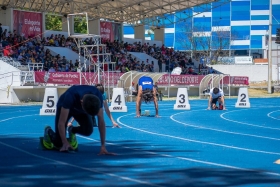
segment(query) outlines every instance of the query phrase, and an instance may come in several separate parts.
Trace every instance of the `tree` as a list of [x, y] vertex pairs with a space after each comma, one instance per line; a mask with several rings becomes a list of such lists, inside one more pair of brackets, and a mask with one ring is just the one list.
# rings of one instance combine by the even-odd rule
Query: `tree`
[[87, 28], [86, 17], [74, 17], [74, 32], [77, 33], [86, 34], [87, 32]]
[[45, 24], [46, 30], [61, 31], [62, 31], [62, 16], [56, 15], [46, 14], [45, 19]]
[[222, 27], [216, 27], [216, 31], [215, 29], [212, 33], [212, 60], [216, 62], [217, 62], [219, 57], [231, 56], [230, 52], [230, 46], [232, 42], [236, 37], [235, 37], [236, 35], [234, 31], [231, 31]]
[[[62, 17], [63, 16], [59, 15], [48, 14], [47, 13], [45, 22], [46, 30], [61, 31], [62, 31]], [[84, 17], [74, 17], [74, 32], [76, 33], [80, 33], [84, 34], [87, 33], [87, 29], [86, 18]]]
[[216, 62], [219, 57], [230, 56], [230, 47], [232, 40], [234, 40], [236, 35], [234, 31], [230, 31], [229, 29], [225, 29], [225, 27], [222, 27], [216, 26], [214, 30], [210, 31], [208, 30], [210, 29], [205, 27], [207, 26], [196, 24], [197, 25], [191, 27], [190, 24], [186, 24], [180, 32], [180, 34], [177, 38], [181, 44], [182, 48], [192, 52], [194, 58], [199, 58], [197, 57], [203, 56], [207, 57], [211, 59], [211, 61]]
[[[192, 28], [190, 24], [184, 24], [181, 30], [177, 30], [176, 37], [176, 39], [178, 43], [180, 46], [181, 50], [183, 50], [191, 52], [194, 54], [198, 53], [197, 52], [200, 41], [199, 41], [200, 39], [199, 34], [195, 35], [193, 34], [196, 32], [196, 28]], [[182, 23], [180, 23], [181, 25], [182, 27]]]

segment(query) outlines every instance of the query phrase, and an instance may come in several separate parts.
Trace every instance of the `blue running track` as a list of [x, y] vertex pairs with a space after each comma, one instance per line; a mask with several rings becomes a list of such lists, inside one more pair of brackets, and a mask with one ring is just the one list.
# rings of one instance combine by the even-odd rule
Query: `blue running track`
[[[189, 187], [212, 186], [226, 187], [230, 186], [263, 187], [275, 187], [280, 186], [280, 165], [273, 163], [280, 158], [280, 98], [267, 98], [263, 99], [250, 99], [251, 108], [247, 109], [234, 108], [236, 99], [226, 99], [227, 111], [207, 111], [207, 100], [190, 100], [191, 111], [173, 110], [174, 101], [159, 102], [159, 110], [160, 118], [143, 116], [139, 118], [135, 118], [135, 103], [127, 103], [129, 113], [113, 113], [114, 117], [122, 128], [112, 128], [107, 115], [105, 119], [107, 128], [107, 150], [116, 153], [116, 156], [98, 156], [100, 146], [98, 128], [94, 128], [94, 133], [88, 137], [78, 136], [79, 146], [79, 152], [73, 154], [61, 153], [57, 151], [44, 151], [39, 148], [39, 136], [43, 136], [43, 130], [46, 125], [54, 126], [54, 116], [39, 116], [40, 106], [0, 106], [0, 187], [36, 187], [43, 186], [50, 187], [62, 186], [60, 187], [79, 186], [85, 187], [92, 186], [106, 187], [115, 186], [129, 187], [156, 186], [164, 186], [168, 187], [179, 186]], [[152, 116], [155, 112], [152, 102], [151, 104], [142, 104], [142, 111], [149, 110]]]

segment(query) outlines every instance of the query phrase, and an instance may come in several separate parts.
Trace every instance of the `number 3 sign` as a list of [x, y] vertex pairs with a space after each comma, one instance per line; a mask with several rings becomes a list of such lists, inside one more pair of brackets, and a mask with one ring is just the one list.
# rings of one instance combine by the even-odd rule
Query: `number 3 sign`
[[187, 88], [178, 88], [176, 102], [174, 105], [174, 110], [190, 110], [190, 106], [188, 96]]

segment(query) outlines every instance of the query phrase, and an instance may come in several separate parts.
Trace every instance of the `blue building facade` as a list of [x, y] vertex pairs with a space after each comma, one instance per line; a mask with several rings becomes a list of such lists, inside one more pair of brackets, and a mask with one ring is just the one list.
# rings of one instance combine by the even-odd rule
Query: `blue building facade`
[[[189, 46], [187, 46], [188, 40], [188, 33], [195, 37], [199, 37], [206, 42], [209, 40], [212, 44], [211, 49], [215, 48], [215, 42], [221, 38], [221, 31], [223, 34], [223, 50], [231, 50], [238, 51], [241, 53], [256, 53], [265, 48], [265, 39], [268, 34], [269, 26], [270, 0], [233, 0], [229, 2], [224, 0], [219, 0], [219, 1], [185, 10], [168, 15], [163, 18], [159, 18], [157, 26], [165, 25], [165, 46], [174, 48], [176, 50], [190, 50]], [[280, 0], [272, 0], [272, 36], [275, 36], [277, 28], [280, 28]], [[133, 26], [124, 25], [124, 37], [131, 37], [134, 33]], [[153, 41], [153, 35], [147, 32], [146, 36]], [[201, 46], [197, 46], [197, 50], [203, 50]], [[149, 31], [149, 26], [145, 29]]]

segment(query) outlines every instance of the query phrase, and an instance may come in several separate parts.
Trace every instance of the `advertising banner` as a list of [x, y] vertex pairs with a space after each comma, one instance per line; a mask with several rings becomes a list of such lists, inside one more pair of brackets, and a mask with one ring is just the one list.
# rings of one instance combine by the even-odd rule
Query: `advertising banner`
[[[45, 72], [34, 72], [35, 76], [35, 82], [38, 83], [54, 84], [71, 85], [79, 85], [81, 79], [81, 84], [89, 84], [90, 81], [93, 84], [97, 84], [98, 80], [97, 73], [88, 73], [68, 72], [51, 72], [53, 73]], [[103, 73], [103, 74], [100, 78], [102, 83], [107, 85], [109, 81], [109, 85], [117, 85], [119, 79], [122, 74], [123, 73]]]
[[[98, 80], [97, 73], [90, 73], [68, 72], [55, 72], [51, 73], [47, 72], [34, 72], [35, 76], [35, 82], [38, 83], [62, 84], [65, 85], [73, 85], [80, 84], [80, 79], [82, 84], [89, 84], [90, 81], [93, 84], [97, 84]], [[158, 81], [158, 85], [169, 85], [169, 75], [170, 77], [170, 85], [191, 85], [198, 86], [205, 75], [174, 75], [164, 74]], [[100, 77], [101, 83], [106, 84], [113, 86], [118, 84], [118, 81], [123, 74], [123, 73], [104, 72]], [[223, 84], [229, 84], [249, 85], [249, 77], [233, 76], [231, 77], [227, 76], [223, 78]]]
[[113, 41], [114, 39], [114, 34], [112, 28], [112, 23], [110, 22], [101, 22], [100, 20], [100, 34], [102, 39], [105, 40]]
[[104, 40], [108, 40], [112, 42], [115, 40], [117, 40], [121, 41], [122, 37], [122, 25], [118, 23], [108, 22], [102, 22], [101, 20], [100, 25], [100, 34], [102, 39]]
[[251, 56], [237, 56], [239, 57], [234, 57], [235, 60], [235, 64], [253, 64], [253, 60]]
[[229, 83], [233, 84], [236, 84], [249, 85], [249, 77], [233, 76], [235, 77], [231, 77], [231, 82]]
[[[199, 85], [204, 76], [205, 75], [170, 75], [170, 84], [173, 85]], [[165, 74], [167, 75], [163, 75], [158, 81], [158, 84], [161, 85], [168, 85], [169, 83], [169, 74]]]
[[42, 15], [41, 13], [29, 12], [14, 10], [13, 11], [13, 23], [14, 29], [18, 35], [24, 36], [26, 38], [37, 36], [40, 36], [41, 38], [42, 30]]

